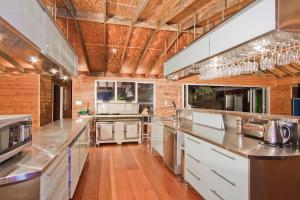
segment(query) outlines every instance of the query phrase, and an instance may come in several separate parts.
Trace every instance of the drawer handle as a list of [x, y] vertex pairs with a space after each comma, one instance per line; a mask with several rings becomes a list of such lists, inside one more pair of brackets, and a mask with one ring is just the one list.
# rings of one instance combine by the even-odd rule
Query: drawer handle
[[201, 143], [197, 141], [188, 137], [187, 138], [187, 139], [195, 143], [199, 144]]
[[214, 170], [211, 169], [211, 173], [212, 171], [213, 173], [221, 178], [230, 184], [235, 187], [236, 185], [236, 184], [226, 178]]
[[211, 192], [221, 200], [223, 200], [225, 199], [221, 197], [216, 191], [211, 189]]
[[227, 155], [226, 154], [219, 151], [213, 148], [210, 149], [215, 152], [228, 158], [232, 160], [235, 160], [235, 158], [231, 156]]
[[200, 178], [194, 174], [191, 170], [187, 169], [187, 170], [193, 177], [194, 175], [194, 179], [195, 177], [199, 182], [200, 180]]
[[186, 154], [195, 161], [199, 163], [200, 163], [200, 160], [197, 159], [192, 156], [188, 153]]

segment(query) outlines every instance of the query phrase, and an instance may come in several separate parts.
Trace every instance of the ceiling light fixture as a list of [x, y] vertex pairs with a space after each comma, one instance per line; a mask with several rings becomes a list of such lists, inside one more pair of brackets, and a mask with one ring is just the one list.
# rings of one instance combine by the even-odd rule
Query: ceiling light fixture
[[117, 50], [116, 48], [112, 48], [112, 53], [115, 54], [116, 54]]
[[51, 73], [55, 75], [56, 73], [57, 75], [58, 70], [54, 68], [50, 70]]
[[33, 64], [37, 63], [38, 59], [36, 58], [38, 57], [32, 56], [30, 59], [32, 63]]
[[63, 76], [62, 79], [66, 81], [67, 79], [68, 81], [68, 76]]

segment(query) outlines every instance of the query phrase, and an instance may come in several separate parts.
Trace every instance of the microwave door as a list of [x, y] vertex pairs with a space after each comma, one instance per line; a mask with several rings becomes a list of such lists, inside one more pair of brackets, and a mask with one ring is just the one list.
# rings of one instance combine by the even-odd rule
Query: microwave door
[[9, 138], [10, 140], [9, 133], [9, 128], [7, 127], [3, 127], [5, 128], [1, 128], [0, 131], [0, 154], [2, 154], [2, 152], [6, 151], [9, 147]]

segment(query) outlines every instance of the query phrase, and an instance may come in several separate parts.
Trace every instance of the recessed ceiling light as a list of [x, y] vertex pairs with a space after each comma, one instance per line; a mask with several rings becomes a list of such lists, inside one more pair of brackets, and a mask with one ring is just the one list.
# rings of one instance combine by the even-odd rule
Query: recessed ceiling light
[[117, 51], [117, 49], [116, 48], [112, 48], [112, 52], [114, 55]]
[[50, 70], [51, 73], [55, 75], [58, 71], [58, 70], [54, 68]]
[[30, 59], [33, 64], [37, 63], [38, 59], [36, 58], [38, 57], [32, 56]]
[[63, 76], [62, 79], [64, 80], [68, 80], [68, 76]]

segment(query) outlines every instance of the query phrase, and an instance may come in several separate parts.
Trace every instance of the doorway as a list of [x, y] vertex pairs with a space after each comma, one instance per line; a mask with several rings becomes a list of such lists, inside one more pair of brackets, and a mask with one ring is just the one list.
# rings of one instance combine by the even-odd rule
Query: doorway
[[53, 94], [53, 121], [57, 121], [57, 120], [61, 119], [61, 87], [58, 85], [54, 85]]

